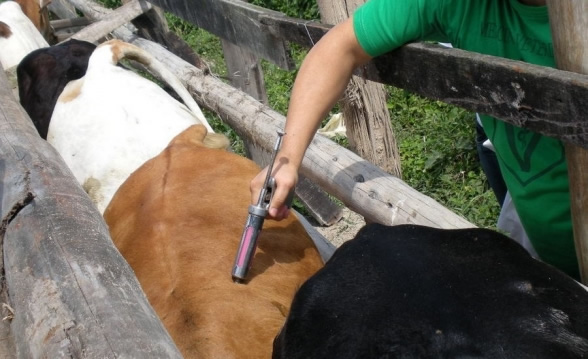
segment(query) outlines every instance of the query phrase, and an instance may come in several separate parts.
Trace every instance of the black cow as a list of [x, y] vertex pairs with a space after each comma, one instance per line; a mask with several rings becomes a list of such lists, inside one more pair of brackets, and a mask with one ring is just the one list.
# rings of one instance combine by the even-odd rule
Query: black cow
[[588, 292], [579, 284], [558, 270], [529, 256], [521, 246], [502, 234], [486, 229], [443, 230], [413, 225], [389, 226], [371, 224], [363, 228], [354, 239], [342, 245], [325, 265], [298, 290], [284, 326], [274, 342], [273, 359], [314, 358], [369, 358], [588, 358]]

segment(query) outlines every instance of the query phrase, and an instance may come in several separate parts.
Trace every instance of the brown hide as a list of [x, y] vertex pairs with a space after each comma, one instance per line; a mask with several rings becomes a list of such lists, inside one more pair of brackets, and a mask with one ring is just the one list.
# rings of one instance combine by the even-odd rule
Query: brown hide
[[176, 137], [160, 155], [147, 162], [120, 187], [104, 214], [114, 242], [134, 270], [148, 298], [181, 351], [186, 358], [216, 358], [262, 359], [271, 357], [272, 343], [284, 322], [293, 296], [298, 287], [322, 266], [320, 255], [301, 224], [294, 217], [278, 222], [266, 219], [249, 274], [250, 280], [247, 284], [235, 284], [231, 278], [231, 271], [245, 222], [250, 201], [249, 182], [260, 170], [252, 161], [224, 150], [205, 148], [202, 143], [206, 131], [202, 125], [191, 127]]

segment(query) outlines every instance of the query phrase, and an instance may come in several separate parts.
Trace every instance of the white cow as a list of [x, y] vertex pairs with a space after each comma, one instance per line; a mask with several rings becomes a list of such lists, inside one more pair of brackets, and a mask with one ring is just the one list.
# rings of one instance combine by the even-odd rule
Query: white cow
[[[146, 161], [160, 153], [177, 134], [194, 124], [203, 124], [214, 137], [213, 131], [196, 102], [178, 79], [160, 62], [143, 50], [133, 45], [117, 40], [111, 40], [97, 47], [90, 58], [85, 76], [78, 80], [71, 81], [65, 88], [58, 99], [50, 122], [47, 139], [61, 155], [81, 184], [102, 213], [119, 187], [129, 175]], [[183, 100], [187, 107], [177, 101], [156, 84], [130, 71], [116, 65], [124, 57], [138, 61], [167, 83]], [[229, 146], [226, 138], [222, 145]]]
[[0, 62], [5, 71], [19, 64], [22, 59], [28, 54], [34, 50], [50, 46], [29, 18], [23, 12], [20, 5], [14, 1], [5, 1], [0, 4]]

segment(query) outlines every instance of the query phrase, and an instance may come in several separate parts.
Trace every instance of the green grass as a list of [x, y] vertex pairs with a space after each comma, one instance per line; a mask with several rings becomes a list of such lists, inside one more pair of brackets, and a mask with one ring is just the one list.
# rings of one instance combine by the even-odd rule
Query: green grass
[[403, 90], [389, 87], [389, 95], [388, 106], [392, 120], [392, 125], [398, 140], [404, 180], [412, 187], [433, 198], [477, 225], [485, 227], [494, 227], [499, 211], [499, 207], [493, 193], [489, 188], [486, 178], [480, 167], [475, 144], [475, 122], [473, 114], [460, 108], [438, 101], [429, 100], [409, 93]]
[[[479, 165], [475, 143], [474, 115], [460, 108], [437, 101], [426, 99], [393, 87], [387, 87], [389, 96], [388, 107], [392, 121], [391, 125], [398, 140], [403, 174], [403, 178], [410, 186], [434, 199], [478, 226], [494, 228], [499, 211], [498, 204]], [[184, 38], [190, 45], [209, 65], [212, 73], [224, 79], [227, 71], [224, 62], [221, 45], [218, 38], [171, 15], [167, 15], [170, 28]], [[284, 71], [266, 61], [262, 61], [269, 106], [285, 116], [296, 71]], [[231, 139], [237, 153], [243, 153], [242, 142], [229, 127], [213, 114], [207, 113], [215, 130], [227, 134]], [[294, 62], [299, 66], [306, 54], [306, 50], [292, 45]], [[342, 139], [337, 143], [347, 146], [346, 140]]]

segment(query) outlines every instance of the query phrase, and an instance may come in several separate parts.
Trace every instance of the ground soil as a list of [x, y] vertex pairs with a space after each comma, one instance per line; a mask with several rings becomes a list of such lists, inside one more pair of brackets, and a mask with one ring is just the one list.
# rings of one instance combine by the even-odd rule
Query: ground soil
[[338, 247], [344, 242], [353, 238], [360, 228], [364, 226], [365, 222], [363, 217], [347, 208], [343, 208], [343, 217], [336, 223], [330, 226], [322, 226], [312, 219], [309, 220], [315, 229], [334, 245]]

